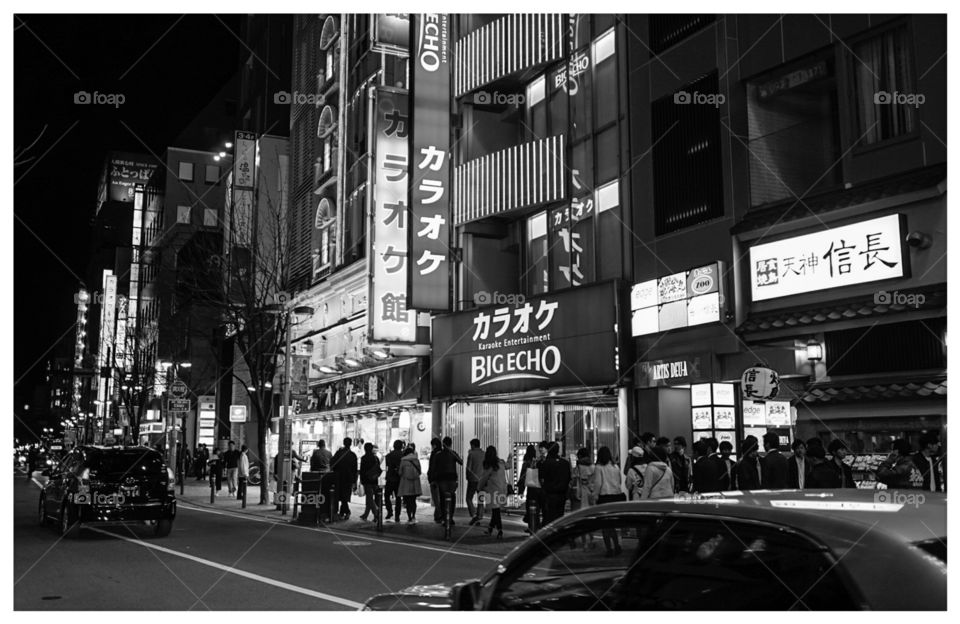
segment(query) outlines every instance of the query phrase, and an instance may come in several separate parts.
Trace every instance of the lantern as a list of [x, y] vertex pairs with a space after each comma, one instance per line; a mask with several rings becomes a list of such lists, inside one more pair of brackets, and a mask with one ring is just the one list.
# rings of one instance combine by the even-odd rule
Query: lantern
[[745, 370], [741, 378], [741, 389], [743, 398], [753, 400], [769, 400], [774, 398], [778, 395], [780, 382], [779, 376], [777, 372], [771, 369], [760, 366], [755, 366]]

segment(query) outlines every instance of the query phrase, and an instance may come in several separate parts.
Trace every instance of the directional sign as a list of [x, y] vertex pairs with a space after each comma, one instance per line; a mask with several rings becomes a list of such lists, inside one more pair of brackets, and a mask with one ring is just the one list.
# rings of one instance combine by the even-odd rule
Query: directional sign
[[186, 412], [190, 411], [190, 399], [179, 399], [169, 398], [168, 401], [167, 408], [169, 412]]
[[247, 406], [243, 405], [231, 405], [229, 413], [229, 421], [242, 423], [247, 421]]
[[189, 392], [187, 385], [181, 380], [177, 379], [170, 385], [169, 391], [173, 396], [178, 398], [183, 397]]

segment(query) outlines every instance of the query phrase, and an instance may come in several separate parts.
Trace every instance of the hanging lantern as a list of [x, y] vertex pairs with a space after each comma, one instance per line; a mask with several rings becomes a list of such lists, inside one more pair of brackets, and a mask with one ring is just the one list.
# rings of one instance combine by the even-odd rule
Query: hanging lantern
[[745, 370], [741, 378], [741, 389], [743, 398], [753, 400], [769, 400], [774, 398], [778, 395], [780, 383], [779, 373], [771, 369], [761, 366], [754, 366]]

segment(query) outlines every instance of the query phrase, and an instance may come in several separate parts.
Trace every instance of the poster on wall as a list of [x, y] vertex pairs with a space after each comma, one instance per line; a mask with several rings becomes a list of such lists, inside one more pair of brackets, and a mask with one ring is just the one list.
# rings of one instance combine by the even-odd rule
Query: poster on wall
[[724, 263], [716, 262], [711, 264], [635, 284], [631, 290], [631, 331], [633, 336], [641, 336], [681, 328], [722, 321], [724, 317], [724, 304], [722, 282]]
[[694, 407], [692, 410], [692, 430], [704, 430], [713, 428], [713, 410], [709, 407]]

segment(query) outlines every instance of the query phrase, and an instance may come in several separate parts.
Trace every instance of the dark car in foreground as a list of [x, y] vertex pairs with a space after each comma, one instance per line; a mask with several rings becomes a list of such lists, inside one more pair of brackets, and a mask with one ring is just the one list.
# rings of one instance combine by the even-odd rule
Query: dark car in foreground
[[82, 525], [135, 521], [145, 521], [153, 524], [155, 534], [162, 537], [170, 533], [176, 513], [176, 499], [174, 491], [174, 475], [166, 465], [163, 456], [155, 450], [146, 447], [116, 446], [84, 446], [71, 451], [56, 465], [46, 471], [48, 479], [41, 489], [39, 500], [39, 520], [42, 525], [54, 519], [61, 535], [72, 537], [78, 533]]
[[[946, 495], [919, 491], [849, 490], [728, 492], [701, 498], [678, 498], [607, 504], [583, 509], [549, 525], [517, 547], [483, 578], [450, 585], [419, 586], [370, 598], [363, 608], [369, 610], [449, 609], [474, 610], [946, 610]], [[622, 550], [608, 551], [603, 540], [617, 536]]]

